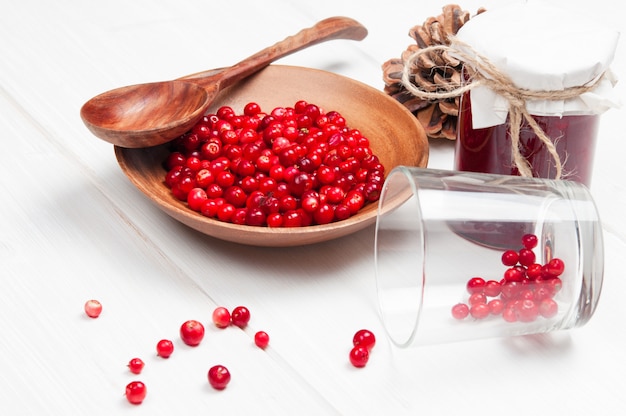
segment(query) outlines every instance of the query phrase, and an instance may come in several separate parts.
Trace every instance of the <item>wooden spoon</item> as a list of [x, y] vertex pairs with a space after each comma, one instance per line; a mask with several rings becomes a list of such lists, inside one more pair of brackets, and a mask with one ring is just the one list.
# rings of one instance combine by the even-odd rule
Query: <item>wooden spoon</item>
[[251, 75], [278, 59], [308, 47], [328, 40], [341, 39], [362, 40], [367, 34], [367, 29], [353, 19], [342, 17], [333, 17], [321, 21], [310, 28], [305, 29], [249, 57], [229, 68], [208, 71], [176, 80], [126, 86], [103, 93], [86, 102], [82, 107], [80, 112], [82, 120], [91, 132], [99, 138], [118, 146], [128, 148], [141, 148], [150, 147], [168, 142], [189, 130], [198, 122], [219, 92], [223, 89]]

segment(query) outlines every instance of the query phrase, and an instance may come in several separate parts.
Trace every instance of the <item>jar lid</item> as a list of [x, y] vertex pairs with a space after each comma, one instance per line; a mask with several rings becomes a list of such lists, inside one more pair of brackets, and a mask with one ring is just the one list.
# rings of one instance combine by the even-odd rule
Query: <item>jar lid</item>
[[[458, 32], [456, 38], [462, 42], [457, 48], [467, 54], [484, 57], [512, 80], [515, 87], [535, 91], [561, 91], [568, 88], [587, 85], [604, 75], [593, 90], [572, 99], [562, 100], [526, 100], [526, 107], [531, 114], [537, 115], [558, 116], [580, 114], [599, 114], [613, 107], [619, 106], [619, 98], [614, 90], [615, 78], [610, 70], [620, 33], [603, 25], [592, 22], [578, 14], [534, 1], [490, 9], [470, 19]], [[509, 104], [506, 99], [485, 86], [478, 86], [470, 91], [474, 129], [503, 124], [507, 119]]]

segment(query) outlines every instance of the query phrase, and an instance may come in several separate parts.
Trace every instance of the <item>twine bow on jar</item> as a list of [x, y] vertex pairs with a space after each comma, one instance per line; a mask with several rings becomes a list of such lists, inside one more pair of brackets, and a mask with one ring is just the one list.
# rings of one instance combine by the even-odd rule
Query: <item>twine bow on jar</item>
[[[604, 73], [584, 85], [571, 87], [560, 90], [531, 90], [517, 87], [509, 76], [504, 73], [485, 57], [476, 52], [471, 46], [461, 41], [454, 36], [449, 36], [449, 45], [435, 45], [421, 49], [412, 54], [404, 63], [401, 82], [404, 87], [416, 97], [426, 100], [440, 100], [459, 97], [463, 94], [479, 86], [487, 87], [497, 94], [505, 98], [508, 103], [512, 159], [521, 176], [532, 177], [531, 167], [520, 151], [520, 131], [522, 123], [526, 121], [536, 135], [542, 142], [554, 160], [556, 172], [555, 179], [561, 179], [563, 172], [563, 163], [551, 138], [546, 134], [528, 111], [526, 103], [531, 100], [560, 101], [576, 98], [582, 94], [593, 90], [604, 77]], [[423, 53], [446, 52], [458, 58], [464, 63], [464, 67], [469, 76], [466, 83], [455, 85], [449, 82], [443, 87], [448, 91], [439, 91], [429, 92], [418, 87], [411, 80], [412, 73], [411, 68]]]

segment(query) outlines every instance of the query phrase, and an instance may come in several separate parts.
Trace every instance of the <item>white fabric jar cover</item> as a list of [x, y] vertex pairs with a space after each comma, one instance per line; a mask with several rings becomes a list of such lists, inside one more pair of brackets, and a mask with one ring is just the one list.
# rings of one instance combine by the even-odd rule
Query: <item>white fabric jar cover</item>
[[[526, 107], [530, 114], [545, 116], [558, 116], [582, 114], [598, 114], [621, 104], [615, 89], [616, 80], [610, 69], [620, 34], [601, 24], [591, 22], [583, 16], [534, 1], [491, 9], [470, 19], [459, 31], [455, 37], [462, 42], [452, 46], [465, 53], [485, 58], [511, 79], [517, 88], [533, 91], [558, 91], [573, 87], [586, 85], [598, 81], [594, 89], [575, 98], [564, 100], [526, 100]], [[481, 85], [471, 89], [470, 93], [474, 128], [484, 128], [506, 123], [509, 107], [509, 101], [486, 86]]]

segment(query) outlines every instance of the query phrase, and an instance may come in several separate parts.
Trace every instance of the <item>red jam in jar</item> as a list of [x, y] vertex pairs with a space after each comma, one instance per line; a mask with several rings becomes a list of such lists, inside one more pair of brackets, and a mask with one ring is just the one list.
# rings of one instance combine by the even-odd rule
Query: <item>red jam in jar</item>
[[[462, 58], [465, 87], [460, 97], [454, 165], [454, 170], [552, 179], [564, 179], [590, 186], [600, 115], [610, 108], [618, 107], [620, 98], [614, 88], [615, 80], [610, 69], [619, 36], [618, 32], [599, 22], [590, 22], [589, 17], [570, 9], [562, 9], [539, 2], [527, 1], [490, 9], [468, 20], [451, 40], [453, 54], [457, 53]], [[511, 119], [523, 121], [512, 130]], [[531, 117], [532, 127], [524, 117]], [[541, 34], [540, 41], [534, 34]], [[519, 137], [515, 137], [519, 126]]]
[[[455, 153], [455, 170], [511, 175], [520, 175], [512, 157], [512, 148], [509, 123], [489, 127], [474, 129], [472, 125], [472, 109], [468, 91], [461, 98], [459, 112]], [[576, 181], [590, 186], [600, 115], [586, 115], [548, 116], [532, 116], [541, 128], [554, 144], [563, 167], [561, 178]], [[525, 120], [520, 129], [519, 151], [530, 165], [534, 177], [554, 179], [556, 175], [555, 161], [545, 145], [537, 136]]]

